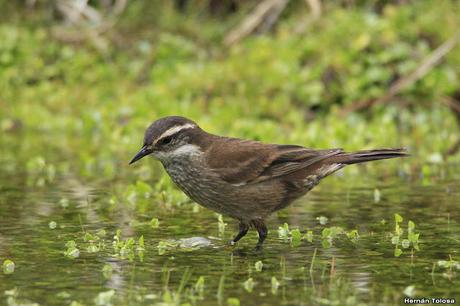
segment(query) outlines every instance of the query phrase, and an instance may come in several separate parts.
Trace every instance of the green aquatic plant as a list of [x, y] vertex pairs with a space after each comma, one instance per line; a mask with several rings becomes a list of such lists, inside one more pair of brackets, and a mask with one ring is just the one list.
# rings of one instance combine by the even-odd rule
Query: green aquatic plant
[[[330, 227], [326, 227], [322, 230], [321, 234], [321, 238], [322, 244], [324, 248], [330, 248], [334, 240], [338, 238], [341, 235], [346, 235], [351, 242], [357, 242], [359, 238], [358, 230], [345, 231], [342, 227], [335, 226]], [[278, 227], [278, 234], [281, 239], [291, 242], [291, 246], [300, 246], [301, 241], [305, 240], [313, 244], [314, 234], [312, 230], [309, 230], [303, 235], [299, 229], [294, 229], [290, 230], [288, 224], [284, 222], [283, 226]]]
[[29, 185], [43, 186], [49, 183], [53, 182], [56, 175], [56, 169], [54, 165], [46, 162], [42, 156], [37, 156], [28, 160], [26, 164], [26, 168], [29, 176], [27, 181]]
[[139, 251], [144, 251], [145, 249], [144, 237], [145, 236], [141, 235], [138, 240], [137, 246], [136, 250]]
[[159, 228], [160, 224], [159, 220], [156, 218], [152, 218], [150, 222], [150, 226], [154, 229], [155, 229]]
[[66, 249], [64, 252], [65, 256], [72, 259], [78, 258], [81, 254], [81, 250], [85, 250], [89, 254], [93, 253], [97, 253], [105, 249], [105, 242], [104, 237], [106, 236], [106, 232], [103, 228], [93, 233], [86, 231], [82, 226], [82, 235], [77, 239], [80, 243], [80, 247], [77, 247], [77, 243], [75, 240], [71, 240], [67, 241], [65, 245]]
[[135, 258], [135, 251], [137, 251], [138, 258], [142, 263], [145, 247], [143, 234], [136, 240], [132, 237], [124, 239], [121, 238], [122, 233], [121, 230], [117, 230], [113, 238], [112, 244], [114, 252], [114, 256], [115, 256], [121, 259], [127, 259], [132, 262]]
[[193, 285], [194, 292], [193, 296], [196, 296], [197, 294], [198, 299], [203, 299], [204, 292], [205, 286], [205, 278], [204, 276], [200, 276], [195, 283], [194, 287]]
[[114, 234], [112, 245], [116, 256], [122, 259], [127, 259], [131, 261], [133, 261], [135, 257], [135, 248], [136, 244], [135, 239], [131, 237], [124, 239], [121, 238], [121, 230], [117, 230], [115, 236]]
[[12, 260], [8, 259], [4, 259], [2, 266], [4, 275], [5, 274], [12, 274], [15, 270], [15, 264]]
[[375, 190], [374, 188], [374, 203], [379, 203], [381, 199], [381, 194], [380, 190], [376, 188]]
[[89, 253], [96, 253], [100, 251], [100, 248], [96, 245], [92, 243], [86, 247], [86, 251]]
[[167, 240], [163, 240], [159, 241], [157, 247], [159, 255], [163, 255], [169, 250], [178, 250], [182, 252], [188, 252], [192, 251], [212, 245], [211, 240], [201, 237], [193, 237], [189, 238], [184, 238], [176, 240], [171, 239]]
[[105, 249], [105, 242], [103, 238], [106, 236], [106, 231], [103, 229], [101, 229], [94, 233], [94, 234], [88, 231], [83, 230], [84, 234], [83, 235], [83, 242], [87, 244], [86, 247], [86, 251], [89, 253], [96, 253], [104, 249]]
[[263, 262], [259, 260], [260, 261], [257, 261], [254, 265], [255, 269], [257, 272], [261, 272], [263, 268]]
[[403, 294], [409, 297], [414, 297], [416, 294], [416, 290], [414, 285], [410, 285], [408, 286], [404, 289]]
[[219, 236], [223, 237], [225, 233], [225, 228], [227, 227], [227, 223], [224, 222], [223, 217], [221, 214], [215, 214], [217, 215], [218, 223], [218, 230]]
[[307, 230], [307, 232], [304, 236], [304, 237], [308, 242], [312, 243], [313, 241], [313, 231], [311, 230]]
[[111, 290], [110, 290], [98, 293], [98, 294], [94, 299], [94, 304], [100, 306], [109, 306], [113, 305], [112, 302], [112, 300], [115, 295], [115, 291], [113, 289]]
[[130, 226], [135, 227], [142, 227], [146, 228], [148, 227], [152, 229], [156, 229], [160, 227], [160, 221], [158, 220], [159, 219], [154, 217], [149, 221], [142, 221], [135, 219], [131, 220], [129, 223]]
[[407, 234], [407, 238], [403, 238], [404, 231], [400, 224], [403, 222], [403, 217], [397, 213], [394, 215], [395, 225], [394, 231], [391, 235], [391, 243], [395, 246], [394, 253], [394, 257], [399, 257], [404, 251], [400, 248], [406, 249], [412, 246], [412, 251], [419, 250], [419, 239], [420, 233], [415, 233], [415, 223], [409, 219], [408, 223]]
[[331, 226], [333, 227], [327, 227], [322, 230], [321, 234], [322, 242], [322, 246], [325, 248], [330, 248], [332, 245], [334, 240], [338, 239], [340, 235], [345, 235], [351, 242], [355, 243], [359, 240], [359, 235], [357, 229], [348, 231], [345, 230], [341, 227], [335, 226]]
[[403, 247], [408, 248], [411, 244], [415, 250], [419, 250], [419, 245], [418, 247], [420, 233], [415, 233], [415, 224], [413, 221], [409, 220], [408, 223], [408, 232], [407, 239], [404, 239], [402, 242]]
[[20, 297], [20, 292], [16, 286], [12, 289], [3, 291], [6, 298], [6, 305], [9, 306], [39, 306], [40, 304], [31, 301]]
[[192, 300], [197, 300], [198, 298], [192, 291], [186, 288], [186, 287], [190, 280], [192, 273], [190, 267], [187, 267], [186, 266], [179, 283], [176, 289], [171, 289], [169, 284], [171, 275], [171, 270], [163, 266], [163, 285], [164, 289], [161, 295], [161, 305], [182, 305], [182, 300], [185, 298]]
[[[308, 240], [305, 234], [303, 236], [298, 228], [290, 230], [289, 225], [286, 223], [282, 224], [284, 225], [278, 228], [278, 236], [283, 240], [290, 241], [291, 245], [295, 247], [295, 246], [299, 246], [302, 240], [306, 239], [310, 242], [312, 241], [312, 231], [306, 234], [311, 236], [308, 236]], [[311, 241], [310, 240], [311, 237]]]
[[[460, 263], [457, 261], [452, 259], [452, 256], [449, 256], [449, 260], [440, 260], [436, 262], [436, 265], [445, 271], [443, 272], [442, 276], [450, 280], [457, 275], [457, 271], [460, 271]], [[434, 265], [433, 270], [432, 274], [434, 271]]]
[[352, 230], [345, 233], [348, 238], [353, 242], [357, 242], [359, 238], [359, 235], [358, 230], [354, 229], [356, 230]]
[[313, 253], [311, 261], [309, 271], [311, 275], [313, 272], [314, 267], [317, 253], [317, 248], [315, 248]]
[[127, 202], [133, 206], [145, 206], [147, 202], [152, 196], [154, 194], [153, 189], [150, 185], [142, 181], [138, 180], [135, 184], [132, 184], [127, 186], [125, 191], [124, 192], [124, 198]]
[[244, 283], [243, 281], [243, 286], [246, 291], [250, 293], [253, 291], [255, 285], [254, 281], [252, 277], [249, 277]]
[[86, 251], [89, 253], [95, 253], [99, 252], [101, 246], [96, 243], [99, 241], [99, 237], [91, 234], [92, 233], [86, 232], [85, 232], [83, 240], [90, 244], [86, 247]]
[[400, 244], [401, 237], [403, 233], [403, 229], [400, 227], [400, 223], [404, 220], [403, 219], [399, 214], [395, 214], [394, 216], [395, 222], [395, 227], [394, 232], [392, 235], [391, 242], [394, 246], [395, 244], [394, 255], [396, 257], [398, 257], [402, 254], [402, 250], [398, 247]]
[[66, 249], [63, 253], [67, 258], [74, 259], [78, 258], [80, 255], [80, 251], [77, 247], [77, 245], [75, 241], [73, 240], [68, 240], [65, 245]]
[[276, 295], [279, 287], [280, 285], [280, 283], [275, 276], [272, 276], [271, 281], [271, 293], [274, 295]]
[[[92, 305], [99, 293], [106, 292], [113, 281], [122, 280], [108, 303], [116, 305], [207, 305], [246, 304], [250, 301], [270, 305], [390, 305], [400, 303], [405, 286], [415, 285], [419, 295], [458, 294], [458, 219], [454, 216], [458, 176], [454, 166], [460, 155], [443, 155], [458, 139], [457, 119], [448, 108], [459, 88], [460, 55], [457, 45], [424, 76], [387, 102], [339, 117], [340, 109], [361, 101], [374, 101], [387, 93], [388, 88], [418, 68], [433, 51], [460, 28], [457, 1], [347, 1], [347, 6], [325, 2], [321, 16], [307, 27], [296, 18], [306, 18], [303, 1], [291, 1], [274, 28], [265, 35], [250, 36], [228, 49], [216, 43], [253, 8], [251, 3], [239, 0], [237, 14], [206, 12], [206, 1], [177, 13], [174, 2], [131, 1], [108, 32], [99, 33], [94, 39], [62, 42], [74, 38], [61, 23], [66, 21], [51, 1], [2, 1], [3, 18], [0, 27], [0, 160], [3, 178], [0, 189], [1, 223], [0, 255], [11, 258], [17, 265], [13, 274], [0, 277], [1, 305]], [[301, 210], [314, 218], [310, 229], [292, 225], [262, 254], [236, 254], [231, 259], [221, 242], [207, 249], [182, 248], [179, 241], [167, 241], [168, 237], [188, 237], [196, 232], [198, 222], [205, 230], [218, 231], [218, 219], [207, 210], [191, 203], [172, 183], [158, 164], [152, 161], [130, 168], [125, 164], [142, 142], [142, 131], [151, 120], [170, 114], [182, 114], [196, 119], [204, 129], [222, 134], [274, 143], [293, 143], [315, 148], [343, 146], [350, 148], [406, 145], [416, 157], [399, 162], [346, 170], [346, 179], [338, 173], [319, 189]], [[114, 229], [129, 226], [134, 233], [118, 239], [135, 257], [136, 262], [123, 261], [111, 244]], [[176, 299], [175, 292], [185, 268], [192, 260], [201, 277], [186, 284]], [[413, 266], [406, 261], [385, 256], [386, 249], [398, 249], [403, 254], [416, 251], [415, 245], [428, 251], [413, 256]], [[398, 223], [403, 232], [396, 231], [386, 211], [393, 204], [407, 215]], [[157, 277], [161, 265], [173, 271], [167, 288]], [[433, 264], [437, 284], [426, 281], [426, 261]], [[392, 245], [387, 237], [380, 241], [380, 234], [388, 225], [398, 244]], [[257, 284], [249, 294], [240, 283], [252, 276]], [[49, 287], [64, 287], [72, 295], [46, 294]], [[107, 4], [125, 1], [86, 1], [87, 5], [102, 8]], [[92, 229], [103, 224], [111, 235], [100, 235]], [[75, 226], [76, 214], [83, 215], [82, 234]], [[100, 54], [92, 42], [108, 46], [106, 53]], [[290, 222], [312, 222], [303, 213]], [[417, 237], [420, 228], [431, 228], [428, 237]], [[389, 222], [380, 226], [371, 223], [385, 216]], [[412, 205], [423, 195], [423, 210]], [[76, 35], [84, 38], [97, 24]], [[27, 269], [38, 262], [47, 270]], [[257, 273], [255, 261], [263, 261], [262, 272]], [[331, 255], [338, 259], [333, 277]], [[360, 223], [359, 232], [344, 225]], [[136, 261], [139, 254], [145, 253], [145, 264]], [[447, 221], [438, 215], [450, 210]], [[371, 211], [364, 207], [371, 202], [376, 204]], [[144, 30], [139, 16], [148, 20]], [[62, 245], [73, 238], [74, 247]], [[359, 248], [344, 242], [359, 242]], [[362, 176], [364, 170], [376, 175]], [[254, 273], [247, 276], [248, 264]], [[288, 242], [295, 248], [285, 250]], [[448, 166], [439, 163], [448, 159]]]
[[144, 258], [145, 246], [144, 240], [144, 236], [142, 235], [141, 235], [138, 240], [136, 249], [138, 257], [139, 257], [140, 262], [143, 262]]
[[59, 201], [59, 205], [63, 208], [67, 208], [69, 205], [69, 199], [67, 198], [61, 198]]
[[451, 258], [448, 260], [441, 260], [437, 261], [437, 265], [442, 268], [448, 269], [452, 269], [459, 270], [460, 272], [460, 264], [459, 262], [454, 260]]
[[108, 264], [104, 264], [103, 268], [101, 269], [102, 275], [103, 275], [105, 279], [109, 279], [112, 275], [113, 271], [113, 269], [112, 265]]
[[320, 216], [316, 218], [320, 224], [321, 225], [326, 225], [328, 221], [328, 218], [324, 216]]
[[221, 303], [223, 300], [224, 295], [223, 297], [225, 286], [225, 274], [222, 274], [219, 279], [219, 281], [216, 296], [219, 303]]
[[227, 305], [230, 306], [240, 306], [240, 301], [239, 299], [234, 297], [231, 297], [227, 299]]
[[338, 238], [338, 236], [345, 233], [345, 232], [342, 227], [335, 226], [331, 226], [333, 227], [328, 227], [323, 229], [321, 233], [322, 242], [322, 246], [325, 248], [330, 248], [332, 245], [334, 239]]
[[8, 290], [5, 291], [4, 294], [6, 298], [6, 305], [9, 306], [40, 306], [41, 304], [32, 301], [21, 297], [19, 295], [19, 291], [16, 286], [14, 289]]
[[291, 240], [291, 244], [292, 246], [296, 246], [300, 245], [302, 239], [304, 238], [301, 233], [299, 229], [294, 229], [290, 231]]
[[177, 245], [178, 244], [167, 241], [160, 241], [157, 247], [159, 256], [160, 255], [164, 255], [168, 249], [173, 248], [171, 247], [176, 247]]
[[281, 225], [278, 229], [278, 234], [279, 238], [280, 238], [284, 240], [288, 240], [289, 238], [290, 232], [288, 223], [284, 223], [282, 227]]

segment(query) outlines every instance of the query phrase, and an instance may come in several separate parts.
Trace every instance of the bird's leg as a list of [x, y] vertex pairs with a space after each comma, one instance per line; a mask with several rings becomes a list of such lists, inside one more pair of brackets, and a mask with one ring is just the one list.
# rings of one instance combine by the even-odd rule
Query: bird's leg
[[259, 237], [257, 245], [256, 244], [256, 249], [260, 250], [261, 248], [262, 250], [263, 243], [266, 238], [268, 234], [268, 230], [266, 226], [263, 221], [263, 220], [258, 219], [256, 220], [252, 220], [252, 223], [256, 229], [258, 233]]
[[246, 235], [249, 229], [249, 225], [247, 223], [241, 222], [239, 224], [239, 233], [231, 240], [230, 244], [233, 245], [237, 242], [243, 237]]

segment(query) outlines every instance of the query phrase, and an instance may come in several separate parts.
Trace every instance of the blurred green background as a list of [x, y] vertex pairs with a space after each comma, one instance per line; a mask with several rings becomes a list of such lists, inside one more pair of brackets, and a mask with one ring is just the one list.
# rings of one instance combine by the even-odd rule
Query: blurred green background
[[[85, 174], [103, 173], [105, 177], [116, 175], [115, 169], [126, 162], [140, 144], [144, 128], [152, 121], [163, 116], [176, 114], [190, 117], [210, 132], [280, 143], [295, 143], [317, 148], [342, 147], [348, 150], [376, 147], [407, 146], [414, 156], [413, 163], [440, 162], [449, 159], [458, 160], [458, 155], [450, 154], [458, 140], [458, 119], [460, 88], [460, 48], [453, 46], [417, 78], [410, 81], [388, 97], [397, 82], [406, 81], [429, 60], [441, 45], [458, 39], [460, 24], [458, 1], [241, 1], [234, 0], [216, 1], [70, 1], [2, 1], [0, 32], [0, 124], [3, 141], [1, 158], [14, 167], [18, 156], [38, 153], [45, 159], [54, 154], [73, 162], [69, 166]], [[267, 3], [271, 6], [260, 14], [261, 6]]]

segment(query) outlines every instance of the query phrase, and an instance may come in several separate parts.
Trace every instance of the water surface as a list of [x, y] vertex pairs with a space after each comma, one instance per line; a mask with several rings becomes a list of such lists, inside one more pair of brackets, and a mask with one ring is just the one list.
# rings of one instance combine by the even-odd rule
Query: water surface
[[[345, 171], [325, 180], [317, 189], [268, 221], [269, 237], [262, 252], [253, 250], [258, 237], [253, 230], [234, 248], [226, 244], [236, 232], [236, 223], [230, 219], [222, 219], [227, 225], [223, 232], [214, 213], [188, 202], [180, 204], [164, 200], [169, 194], [132, 198], [124, 189], [140, 178], [135, 170], [125, 177], [107, 181], [60, 174], [41, 183], [39, 176], [12, 171], [4, 164], [0, 173], [0, 260], [11, 259], [16, 265], [12, 274], [0, 274], [0, 304], [38, 303], [42, 305], [97, 304], [133, 305], [172, 304], [212, 305], [221, 304], [261, 305], [326, 304], [330, 305], [363, 304], [400, 305], [406, 296], [421, 297], [460, 298], [460, 279], [458, 267], [446, 267], [441, 261], [458, 262], [460, 246], [459, 200], [460, 196], [459, 165], [442, 166], [429, 178], [386, 170], [383, 164], [354, 171]], [[420, 233], [419, 249], [399, 247], [403, 253], [397, 258], [391, 240], [395, 230], [395, 212], [404, 218], [402, 239], [407, 237], [408, 220], [415, 222], [415, 232]], [[313, 243], [303, 239], [298, 245], [279, 237], [277, 229], [287, 222], [291, 230], [297, 228], [304, 234], [310, 229], [313, 233]], [[342, 234], [332, 240], [332, 245], [323, 245], [322, 230], [336, 226], [347, 232], [358, 230], [357, 240]], [[133, 247], [122, 251], [115, 249], [113, 243], [117, 230], [121, 231], [120, 240], [133, 239]], [[74, 240], [80, 256], [70, 259], [66, 242]], [[151, 218], [159, 218], [159, 227], [151, 226]], [[139, 250], [139, 239], [143, 235], [144, 249]], [[327, 217], [327, 224], [320, 224], [318, 217]], [[146, 184], [155, 184], [156, 178], [146, 180]]]

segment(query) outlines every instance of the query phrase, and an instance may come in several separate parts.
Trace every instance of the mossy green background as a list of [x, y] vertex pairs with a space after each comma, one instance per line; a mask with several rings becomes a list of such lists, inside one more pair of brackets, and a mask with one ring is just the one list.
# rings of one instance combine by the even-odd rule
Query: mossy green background
[[[343, 115], [343, 109], [354, 103], [380, 97], [399, 79], [411, 73], [441, 44], [455, 35], [460, 27], [459, 1], [322, 1], [322, 17], [313, 21], [305, 1], [291, 0], [272, 30], [262, 35], [252, 35], [230, 47], [223, 45], [224, 36], [247, 16], [258, 1], [240, 1], [239, 11], [212, 13], [207, 8], [208, 1], [191, 1], [182, 13], [170, 1], [128, 1], [128, 5], [109, 30], [94, 38], [99, 25], [83, 22], [70, 27], [56, 11], [56, 1], [24, 2], [0, 0], [0, 201], [0, 262], [7, 259], [15, 262], [15, 273], [0, 276], [0, 300], [10, 304], [33, 301], [59, 305], [114, 304], [205, 305], [236, 305], [258, 300], [261, 304], [398, 305], [409, 290], [421, 295], [453, 297], [458, 293], [458, 201], [458, 155], [445, 154], [459, 140], [459, 124], [446, 103], [460, 91], [460, 46], [453, 48], [432, 70], [386, 103]], [[154, 120], [167, 115], [183, 115], [196, 121], [203, 129], [216, 134], [284, 144], [298, 144], [314, 148], [370, 149], [384, 147], [406, 147], [412, 157], [351, 167], [321, 183], [308, 197], [268, 220], [270, 234], [265, 255], [250, 253], [257, 236], [252, 232], [233, 250], [226, 249], [225, 242], [233, 234], [232, 219], [218, 219], [212, 212], [192, 203], [172, 184], [159, 163], [148, 159], [129, 167], [128, 163], [141, 146], [144, 129]], [[397, 258], [391, 240], [396, 212], [404, 217], [403, 229], [409, 219], [415, 222], [421, 238], [420, 251], [407, 249]], [[287, 239], [278, 238], [276, 229], [285, 222], [302, 234], [311, 229], [314, 242], [303, 241], [294, 247]], [[329, 249], [320, 244], [325, 227], [360, 233], [354, 242], [341, 233]], [[182, 238], [209, 238], [213, 247], [186, 248], [176, 247]], [[113, 265], [114, 275], [125, 282], [114, 292], [112, 278], [105, 275], [107, 265]], [[145, 252], [141, 261], [138, 249], [141, 235]], [[67, 258], [74, 253], [73, 240], [79, 250], [79, 258]], [[263, 261], [263, 272], [254, 271], [258, 260]], [[319, 224], [316, 218], [329, 217], [327, 225]], [[277, 293], [271, 291], [276, 282], [281, 284]], [[97, 8], [104, 1], [88, 1]], [[249, 293], [250, 278], [256, 285]]]
[[55, 33], [65, 27], [49, 15], [51, 3], [37, 4], [37, 8], [28, 10], [19, 5], [9, 4], [0, 27], [0, 78], [1, 128], [8, 144], [2, 157], [13, 163], [17, 155], [42, 155], [46, 160], [51, 152], [57, 152], [61, 159], [72, 160], [69, 166], [92, 173], [116, 174], [112, 168], [118, 168], [126, 162], [140, 144], [144, 128], [153, 120], [166, 115], [182, 115], [194, 119], [205, 129], [215, 133], [279, 143], [294, 143], [316, 148], [343, 147], [348, 150], [377, 147], [407, 147], [415, 157], [414, 162], [437, 160], [457, 139], [458, 127], [450, 111], [442, 101], [459, 89], [460, 55], [458, 47], [451, 51], [431, 72], [385, 104], [340, 117], [340, 110], [351, 103], [383, 96], [396, 79], [413, 71], [428, 54], [454, 34], [460, 24], [458, 17], [459, 4], [455, 1], [416, 1], [401, 5], [389, 2], [377, 8], [370, 2], [350, 7], [326, 3], [322, 18], [298, 30], [298, 24], [310, 13], [302, 1], [291, 3], [271, 33], [250, 37], [229, 48], [222, 46], [222, 37], [244, 17], [239, 14], [217, 18], [190, 5], [187, 12], [181, 14], [169, 3], [131, 2], [114, 27], [102, 40], [107, 44], [105, 48], [98, 48], [88, 39], [75, 44], [60, 42]]

